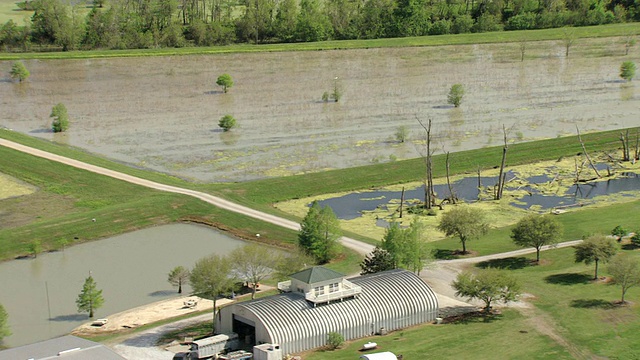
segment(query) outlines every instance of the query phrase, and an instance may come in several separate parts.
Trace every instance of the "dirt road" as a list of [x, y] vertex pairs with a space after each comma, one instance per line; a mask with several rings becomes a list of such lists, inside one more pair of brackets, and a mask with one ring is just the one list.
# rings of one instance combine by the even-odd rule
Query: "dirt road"
[[[296, 222], [252, 209], [206, 193], [163, 184], [144, 179], [90, 164], [23, 145], [4, 139], [0, 139], [0, 145], [36, 156], [68, 165], [74, 167], [142, 186], [158, 190], [191, 196], [218, 207], [248, 216], [283, 227], [297, 231], [300, 229], [300, 225]], [[373, 250], [374, 246], [344, 236], [341, 240], [344, 246], [364, 255], [369, 253]]]

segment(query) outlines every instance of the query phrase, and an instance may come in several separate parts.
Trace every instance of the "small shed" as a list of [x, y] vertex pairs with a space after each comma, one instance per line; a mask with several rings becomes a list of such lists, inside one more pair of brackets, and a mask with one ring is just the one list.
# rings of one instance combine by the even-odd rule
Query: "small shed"
[[361, 355], [359, 359], [374, 360], [397, 360], [397, 356], [394, 353], [390, 352], [381, 352], [377, 353], [373, 353], [365, 355]]

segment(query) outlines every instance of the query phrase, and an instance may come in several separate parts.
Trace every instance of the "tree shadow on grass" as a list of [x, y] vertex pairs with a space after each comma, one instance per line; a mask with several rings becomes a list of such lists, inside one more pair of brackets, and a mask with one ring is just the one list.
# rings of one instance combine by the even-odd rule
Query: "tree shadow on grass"
[[615, 308], [615, 304], [611, 302], [600, 299], [575, 299], [577, 300], [572, 300], [570, 306], [576, 308], [586, 308], [607, 309], [611, 309]]
[[545, 282], [552, 284], [564, 285], [587, 284], [593, 278], [590, 276], [585, 274], [575, 273], [565, 273], [561, 274], [557, 274], [548, 276], [544, 278]]
[[620, 247], [624, 250], [635, 250], [640, 248], [637, 244], [633, 243], [626, 243], [628, 244], [624, 244]]
[[506, 258], [489, 260], [477, 263], [476, 266], [483, 269], [490, 268], [514, 270], [520, 269], [537, 264], [535, 261], [528, 259], [524, 257], [509, 257], [511, 258]]
[[456, 316], [452, 316], [444, 319], [443, 323], [455, 324], [459, 324], [484, 323], [490, 323], [499, 320], [503, 317], [501, 313], [493, 313], [495, 312], [486, 313], [483, 311], [476, 311], [462, 314]]
[[456, 250], [440, 249], [436, 249], [434, 250], [433, 251], [433, 255], [435, 259], [440, 260], [449, 260], [458, 259], [459, 257], [459, 252]]

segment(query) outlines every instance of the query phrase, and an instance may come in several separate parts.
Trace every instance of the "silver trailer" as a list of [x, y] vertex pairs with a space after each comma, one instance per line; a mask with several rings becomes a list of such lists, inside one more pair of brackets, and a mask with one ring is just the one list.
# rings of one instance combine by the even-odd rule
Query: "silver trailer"
[[197, 340], [190, 343], [190, 351], [176, 354], [173, 359], [176, 360], [194, 360], [216, 358], [219, 354], [227, 352], [238, 348], [239, 344], [238, 335], [234, 333], [229, 334], [221, 334]]

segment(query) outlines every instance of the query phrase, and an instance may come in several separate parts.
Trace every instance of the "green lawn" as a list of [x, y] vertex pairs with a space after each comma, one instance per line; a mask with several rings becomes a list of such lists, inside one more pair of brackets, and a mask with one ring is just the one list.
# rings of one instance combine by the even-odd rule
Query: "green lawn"
[[321, 360], [325, 359], [340, 360], [347, 360], [356, 359], [363, 353], [359, 351], [364, 343], [371, 341], [378, 343], [378, 351], [390, 351], [398, 355], [402, 354], [405, 359], [497, 359], [572, 359], [568, 352], [548, 338], [537, 332], [517, 310], [509, 310], [485, 322], [481, 317], [464, 322], [436, 325], [428, 324], [394, 332], [385, 336], [376, 336], [349, 342], [344, 348], [333, 351], [318, 351], [303, 355], [304, 360]]
[[[477, 318], [466, 322], [438, 325], [428, 324], [394, 332], [386, 336], [378, 336], [349, 342], [344, 348], [334, 351], [319, 350], [305, 355], [304, 359], [355, 359], [364, 343], [371, 341], [378, 343], [380, 351], [391, 351], [411, 359], [435, 358], [440, 359], [456, 359], [472, 357], [476, 359], [551, 359], [591, 358], [634, 359], [640, 357], [640, 343], [637, 339], [637, 334], [640, 330], [640, 288], [633, 288], [626, 294], [631, 305], [619, 306], [614, 303], [620, 298], [620, 288], [607, 282], [592, 282], [593, 267], [574, 263], [572, 247], [544, 252], [541, 265], [531, 265], [534, 255], [492, 262], [493, 266], [501, 267], [518, 278], [525, 293], [533, 295], [526, 300], [534, 307], [523, 311], [514, 309], [504, 310], [502, 315], [487, 321]], [[551, 331], [563, 341], [565, 347], [541, 332], [541, 328]], [[640, 250], [625, 250], [635, 256], [640, 260]], [[600, 276], [606, 276], [606, 266], [601, 266]]]
[[[303, 43], [269, 44], [260, 45], [238, 44], [224, 46], [122, 50], [102, 50], [15, 54], [5, 53], [0, 54], [0, 60], [31, 59], [57, 59], [151, 56], [234, 53], [251, 52], [305, 51], [344, 49], [364, 49], [368, 48], [430, 46], [480, 44], [487, 43], [520, 42], [523, 38], [527, 41], [560, 40], [565, 36], [563, 28], [538, 30], [478, 33], [384, 39], [331, 41]], [[640, 23], [628, 23], [572, 28], [576, 38], [588, 38], [622, 36], [630, 34], [640, 34]], [[579, 47], [579, 40], [573, 47]]]

